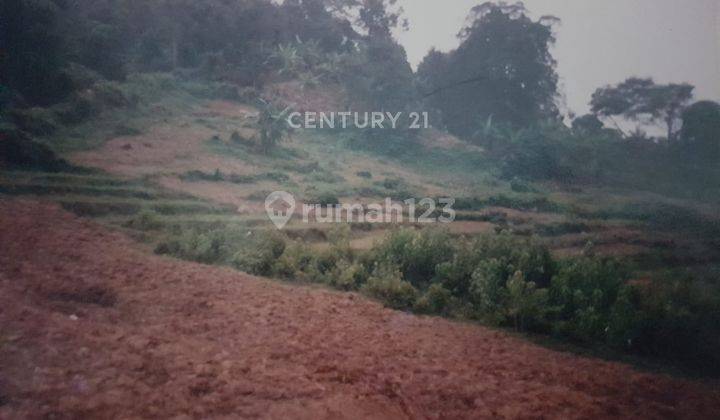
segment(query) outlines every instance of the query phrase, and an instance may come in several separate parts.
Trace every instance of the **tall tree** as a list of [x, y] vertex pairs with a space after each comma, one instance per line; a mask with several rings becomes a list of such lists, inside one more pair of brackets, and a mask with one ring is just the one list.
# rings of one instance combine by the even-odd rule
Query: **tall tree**
[[495, 121], [522, 127], [530, 125], [539, 120], [556, 116], [557, 76], [555, 69], [556, 63], [549, 51], [555, 40], [551, 27], [558, 19], [551, 17], [544, 17], [538, 20], [530, 19], [522, 3], [509, 4], [488, 2], [473, 8], [468, 18], [468, 25], [460, 31], [461, 46], [443, 57], [436, 51], [432, 51], [419, 67], [418, 78], [431, 106], [440, 110], [445, 124], [455, 134], [468, 137], [475, 133], [491, 117]]
[[692, 152], [716, 164], [720, 164], [720, 104], [712, 101], [699, 101], [688, 107], [682, 114], [682, 121], [683, 123], [680, 138]]
[[63, 5], [61, 1], [41, 0], [32, 1], [24, 0], [2, 0], [0, 4], [0, 84], [21, 93], [28, 102], [46, 105], [63, 98], [71, 89], [70, 82], [61, 71], [66, 62], [62, 53], [63, 41], [61, 32], [58, 27], [59, 15]]
[[404, 48], [393, 38], [392, 31], [399, 26], [406, 26], [402, 17], [402, 8], [397, 7], [397, 0], [327, 0], [344, 5], [346, 14], [365, 35], [355, 41], [356, 51], [345, 63], [345, 85], [362, 106], [373, 110], [400, 111], [406, 110], [411, 102], [417, 99], [413, 73]]
[[383, 37], [390, 36], [392, 30], [399, 26], [407, 28], [407, 20], [402, 17], [404, 12], [403, 8], [397, 5], [397, 0], [322, 0], [328, 10], [336, 16], [350, 21], [357, 27], [365, 31], [369, 36], [374, 37], [378, 36]]
[[653, 124], [661, 121], [666, 125], [668, 141], [675, 140], [679, 120], [684, 107], [692, 100], [694, 86], [687, 84], [674, 84], [658, 85], [650, 78], [630, 78], [615, 86], [607, 86], [599, 89], [592, 95], [591, 106], [593, 113], [606, 117], [621, 116], [629, 120]]

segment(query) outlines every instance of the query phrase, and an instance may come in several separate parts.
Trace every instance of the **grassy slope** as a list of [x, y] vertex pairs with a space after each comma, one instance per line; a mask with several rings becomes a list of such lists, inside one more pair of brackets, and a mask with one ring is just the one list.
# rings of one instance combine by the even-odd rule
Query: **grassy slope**
[[[452, 229], [456, 233], [470, 233], [507, 228], [521, 235], [539, 234], [560, 255], [578, 254], [591, 242], [598, 253], [634, 257], [649, 270], [672, 264], [692, 267], [712, 273], [720, 257], [713, 249], [718, 220], [716, 206], [641, 192], [594, 188], [568, 190], [550, 185], [533, 185], [530, 192], [517, 192], [493, 173], [481, 149], [456, 143], [434, 143], [438, 133], [423, 133], [423, 147], [405, 148], [401, 155], [382, 155], [366, 151], [337, 132], [299, 131], [269, 157], [256, 152], [251, 141], [235, 142], [230, 139], [235, 132], [247, 141], [254, 133], [255, 118], [241, 113], [242, 105], [208, 100], [203, 86], [169, 80], [160, 75], [132, 78], [122, 89], [139, 98], [137, 107], [106, 112], [89, 122], [61, 129], [44, 141], [70, 160], [83, 150], [100, 150], [106, 161], [119, 160], [118, 151], [150, 142], [164, 150], [173, 149], [173, 140], [191, 136], [197, 147], [183, 150], [152, 167], [153, 161], [134, 173], [93, 175], [4, 174], [0, 181], [0, 193], [41, 195], [60, 201], [66, 208], [122, 226], [143, 210], [155, 212], [171, 226], [198, 226], [221, 223], [248, 223], [265, 227], [262, 200], [269, 191], [284, 189], [309, 202], [322, 195], [336, 195], [343, 201], [382, 202], [385, 197], [453, 197], [461, 199], [459, 219], [465, 221]], [[369, 232], [354, 229], [353, 242], [364, 249], [388, 226], [376, 226]], [[322, 241], [324, 236], [316, 233], [329, 227], [320, 225], [306, 226], [294, 222], [289, 226], [299, 238], [306, 229], [308, 241]], [[192, 170], [223, 174], [219, 180], [191, 180], [186, 175]], [[158, 141], [155, 126], [170, 130], [165, 143]], [[127, 171], [134, 171], [133, 159], [142, 157], [143, 151], [128, 155]], [[101, 149], [112, 143], [123, 144], [119, 149]], [[247, 208], [242, 216], [233, 211], [236, 207]], [[243, 176], [243, 182], [232, 181], [233, 177]]]
[[[53, 174], [22, 172], [0, 172], [0, 194], [34, 196], [59, 202], [66, 209], [124, 231], [152, 248], [169, 238], [187, 230], [234, 229], [244, 230], [272, 229], [261, 205], [267, 193], [281, 188], [309, 201], [325, 193], [336, 194], [342, 201], [381, 202], [387, 196], [441, 197], [446, 196], [461, 198], [459, 221], [448, 226], [454, 235], [471, 235], [506, 229], [518, 235], [539, 235], [557, 256], [578, 255], [591, 244], [595, 254], [623, 256], [635, 264], [639, 278], [670, 268], [686, 268], [713, 283], [720, 275], [720, 247], [717, 242], [718, 212], [715, 205], [671, 198], [656, 194], [606, 188], [561, 188], [554, 185], [530, 185], [531, 192], [515, 192], [509, 182], [496, 178], [479, 148], [453, 144], [432, 145], [432, 140], [399, 156], [373, 153], [355, 145], [336, 132], [299, 131], [270, 156], [260, 155], [250, 143], [230, 140], [235, 131], [247, 139], [253, 135], [255, 120], [241, 113], [249, 106], [195, 96], [180, 88], [173, 88], [131, 110], [116, 110], [84, 124], [64, 129], [44, 141], [70, 160], [90, 149], [112, 162], [120, 159], [116, 152], [132, 145], [125, 158], [131, 163], [144, 154], [141, 145], [153, 140], [155, 148], [173, 149], [173, 141], [192, 140], [193, 147], [169, 156], [168, 164], [139, 163], [136, 175], [131, 164], [119, 172], [98, 170], [85, 174]], [[325, 224], [303, 224], [294, 219], [284, 232], [291, 239], [307, 243], [320, 252], [327, 248], [333, 227]], [[371, 248], [392, 226], [355, 226], [349, 230], [351, 247], [363, 250]], [[223, 174], [220, 180], [191, 180], [186, 176], [191, 170]], [[168, 138], [158, 140], [155, 129], [167, 130]], [[232, 182], [231, 175], [244, 175], [243, 182]], [[138, 130], [129, 135], [121, 131], [128, 126]], [[265, 176], [279, 173], [287, 177]]]

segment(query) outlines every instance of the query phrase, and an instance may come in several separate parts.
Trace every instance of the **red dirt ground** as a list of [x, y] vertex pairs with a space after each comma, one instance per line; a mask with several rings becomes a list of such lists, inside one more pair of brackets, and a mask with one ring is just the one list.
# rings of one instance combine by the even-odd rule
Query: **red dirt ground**
[[127, 237], [62, 211], [55, 204], [0, 199], [0, 418], [298, 418], [302, 419], [359, 418], [713, 418], [720, 412], [720, 394], [705, 385], [637, 371], [625, 365], [552, 351], [483, 327], [394, 312], [360, 296], [269, 281], [229, 270], [147, 255]]

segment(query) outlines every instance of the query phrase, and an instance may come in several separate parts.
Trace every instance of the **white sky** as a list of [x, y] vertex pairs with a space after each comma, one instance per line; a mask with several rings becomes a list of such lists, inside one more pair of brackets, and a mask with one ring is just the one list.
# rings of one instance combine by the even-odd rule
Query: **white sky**
[[[525, 5], [535, 18], [549, 14], [559, 17], [563, 23], [557, 27], [557, 43], [553, 53], [558, 62], [558, 70], [561, 80], [561, 91], [566, 95], [568, 107], [580, 115], [587, 112], [591, 94], [598, 87], [619, 82], [630, 76], [652, 77], [658, 82], [688, 82], [696, 85], [695, 98], [720, 100], [720, 0], [525, 0]], [[397, 34], [401, 44], [406, 48], [410, 62], [415, 68], [432, 46], [447, 52], [460, 44], [456, 37], [470, 9], [486, 0], [399, 0], [411, 25], [409, 31]]]

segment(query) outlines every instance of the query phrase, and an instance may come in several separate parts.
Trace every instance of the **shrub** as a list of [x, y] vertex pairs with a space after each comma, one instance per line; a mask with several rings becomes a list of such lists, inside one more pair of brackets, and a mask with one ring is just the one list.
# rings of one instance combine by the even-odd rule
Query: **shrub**
[[508, 292], [506, 288], [507, 276], [507, 267], [497, 259], [493, 258], [480, 261], [477, 267], [472, 273], [470, 289], [470, 298], [479, 316], [493, 323], [498, 324], [502, 323], [504, 319], [504, 307], [508, 299]]
[[584, 257], [561, 262], [557, 275], [553, 278], [549, 292], [552, 304], [558, 307], [558, 317], [554, 326], [556, 332], [585, 342], [606, 341], [606, 336], [611, 310], [619, 295], [620, 291], [628, 276], [626, 270], [615, 260]]
[[402, 184], [402, 180], [394, 178], [386, 178], [382, 183], [383, 187], [389, 190], [394, 190], [399, 188]]
[[456, 300], [450, 291], [446, 289], [440, 284], [434, 282], [415, 303], [414, 310], [420, 313], [445, 315], [449, 315], [451, 311], [456, 304]]
[[262, 174], [257, 177], [261, 180], [266, 180], [275, 182], [280, 183], [284, 183], [290, 181], [290, 177], [287, 175], [283, 173], [279, 172], [267, 172], [269, 173]]
[[158, 230], [162, 228], [163, 224], [159, 217], [159, 215], [153, 211], [148, 210], [144, 210], [127, 222], [125, 226], [135, 230], [145, 231]]
[[396, 266], [400, 269], [403, 279], [408, 281], [416, 287], [422, 287], [428, 285], [435, 276], [436, 272], [436, 266], [452, 259], [454, 250], [449, 232], [445, 230], [428, 228], [418, 231], [410, 229], [400, 229], [394, 231], [372, 251], [372, 257], [376, 263], [384, 263]]
[[312, 203], [315, 204], [320, 205], [324, 207], [328, 206], [332, 206], [340, 204], [340, 200], [334, 192], [324, 191], [311, 198]]
[[218, 168], [212, 173], [206, 173], [202, 171], [196, 170], [191, 170], [179, 176], [184, 181], [190, 182], [203, 181], [207, 181], [218, 182], [223, 181], [224, 177], [222, 173]]
[[160, 254], [169, 254], [193, 261], [210, 264], [219, 262], [221, 258], [220, 251], [221, 243], [218, 236], [211, 233], [205, 234], [193, 232], [185, 232], [183, 235], [176, 239], [163, 243], [159, 244], [155, 251]]
[[567, 206], [548, 200], [546, 197], [534, 197], [532, 198], [499, 194], [483, 199], [475, 197], [463, 198], [457, 199], [454, 208], [457, 210], [480, 210], [490, 206], [495, 207], [501, 207], [519, 210], [541, 211], [546, 212], [561, 213], [567, 211]]
[[259, 275], [268, 275], [272, 274], [275, 263], [284, 253], [286, 246], [285, 239], [277, 232], [271, 231], [269, 232], [255, 232], [248, 240], [248, 244], [240, 249], [232, 258], [232, 264], [237, 268], [252, 274]]
[[188, 260], [209, 264], [231, 264], [238, 253], [247, 247], [257, 246], [252, 235], [247, 230], [236, 228], [228, 228], [223, 226], [207, 230], [196, 229], [182, 230], [176, 233], [167, 240], [160, 243], [154, 251], [158, 254], [166, 254]]
[[356, 173], [357, 176], [363, 178], [370, 179], [372, 178], [372, 174], [368, 171], [360, 171]]
[[548, 293], [547, 289], [537, 289], [536, 284], [531, 281], [526, 281], [522, 272], [517, 270], [507, 282], [507, 294], [506, 313], [509, 318], [512, 319], [516, 330], [521, 331], [530, 326], [536, 326], [543, 323], [547, 314], [550, 310], [548, 306]]
[[329, 278], [334, 274], [337, 267], [340, 264], [344, 261], [349, 261], [351, 258], [349, 246], [334, 245], [329, 248], [322, 250], [315, 255], [314, 263], [314, 267], [317, 271], [318, 275], [315, 280], [320, 282], [329, 283], [333, 281]]
[[464, 243], [457, 247], [457, 251], [449, 261], [440, 264], [437, 268], [437, 279], [456, 296], [472, 297], [473, 293], [471, 289], [474, 274], [478, 268], [485, 270], [493, 269], [497, 272], [491, 276], [500, 282], [506, 280], [517, 271], [523, 272], [527, 280], [533, 282], [540, 287], [545, 287], [549, 284], [555, 268], [554, 263], [546, 247], [540, 244], [534, 238], [519, 238], [506, 233], [491, 235], [482, 235], [468, 243]]
[[720, 302], [717, 289], [697, 282], [686, 274], [671, 272], [656, 277], [649, 284], [633, 286], [623, 294], [613, 308], [610, 326], [610, 331], [614, 333], [610, 338], [615, 340], [610, 343], [641, 354], [677, 360], [691, 367], [701, 369], [707, 373], [716, 374], [720, 372]]
[[309, 248], [303, 245], [295, 243], [289, 243], [280, 257], [274, 263], [272, 269], [273, 275], [288, 280], [315, 281], [319, 274], [315, 269], [315, 255], [311, 252]]
[[356, 290], [364, 283], [367, 278], [367, 275], [363, 266], [357, 263], [352, 263], [346, 260], [341, 260], [336, 263], [334, 268], [327, 277], [327, 283], [331, 286], [341, 290]]
[[[180, 90], [180, 82], [175, 76], [169, 73], [132, 73], [127, 78], [126, 89], [128, 97], [139, 97], [151, 102], [166, 95], [170, 92], [174, 92]], [[111, 91], [114, 84], [109, 84]]]
[[532, 180], [544, 180], [549, 179], [570, 182], [576, 177], [572, 167], [566, 161], [567, 151], [559, 141], [534, 132], [520, 137], [518, 141], [513, 144], [509, 151], [506, 151], [502, 160], [502, 174], [508, 178], [516, 178]]
[[402, 275], [398, 267], [388, 263], [377, 265], [363, 287], [362, 291], [372, 297], [379, 299], [386, 305], [394, 309], [406, 310], [412, 308], [418, 296], [418, 292], [412, 284], [402, 279]]

